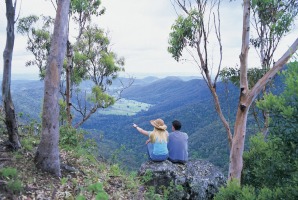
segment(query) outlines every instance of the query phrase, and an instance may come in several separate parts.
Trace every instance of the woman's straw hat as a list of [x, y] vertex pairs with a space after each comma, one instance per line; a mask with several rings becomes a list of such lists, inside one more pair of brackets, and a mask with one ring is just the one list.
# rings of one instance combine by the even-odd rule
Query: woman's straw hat
[[155, 127], [156, 129], [165, 130], [167, 129], [167, 126], [165, 125], [163, 120], [161, 119], [157, 119], [155, 120], [150, 120], [151, 125]]

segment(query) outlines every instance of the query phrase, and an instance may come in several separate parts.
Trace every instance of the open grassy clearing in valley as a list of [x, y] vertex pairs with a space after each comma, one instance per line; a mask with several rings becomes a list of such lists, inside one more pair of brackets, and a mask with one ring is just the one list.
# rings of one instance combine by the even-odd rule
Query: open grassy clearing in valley
[[125, 98], [118, 100], [114, 105], [108, 108], [104, 109], [100, 111], [101, 114], [110, 115], [123, 115], [132, 116], [142, 111], [146, 111], [153, 105], [149, 104], [140, 102], [132, 100], [124, 99]]

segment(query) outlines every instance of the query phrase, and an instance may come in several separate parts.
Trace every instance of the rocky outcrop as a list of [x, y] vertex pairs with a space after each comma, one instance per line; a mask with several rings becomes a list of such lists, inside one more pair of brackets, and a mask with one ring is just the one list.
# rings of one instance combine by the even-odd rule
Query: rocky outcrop
[[162, 193], [165, 187], [166, 187], [169, 193], [169, 199], [191, 199], [206, 200], [213, 199], [214, 195], [218, 191], [221, 186], [225, 185], [226, 179], [221, 171], [216, 167], [208, 161], [201, 160], [197, 160], [189, 161], [186, 165], [180, 164], [174, 164], [167, 160], [162, 162], [156, 162], [148, 161], [143, 163], [138, 173], [141, 178], [146, 182], [146, 186], [154, 186], [157, 193]]

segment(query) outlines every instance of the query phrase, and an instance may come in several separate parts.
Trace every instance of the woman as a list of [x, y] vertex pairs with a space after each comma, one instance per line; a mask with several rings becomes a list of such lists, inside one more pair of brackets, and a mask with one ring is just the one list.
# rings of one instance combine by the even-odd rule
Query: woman
[[155, 120], [151, 120], [150, 122], [154, 129], [152, 132], [144, 130], [135, 124], [133, 124], [134, 129], [135, 128], [142, 134], [149, 137], [150, 138], [146, 141], [149, 157], [150, 159], [154, 161], [163, 161], [167, 159], [168, 157], [168, 151], [167, 147], [168, 137], [167, 127], [162, 119], [157, 119]]

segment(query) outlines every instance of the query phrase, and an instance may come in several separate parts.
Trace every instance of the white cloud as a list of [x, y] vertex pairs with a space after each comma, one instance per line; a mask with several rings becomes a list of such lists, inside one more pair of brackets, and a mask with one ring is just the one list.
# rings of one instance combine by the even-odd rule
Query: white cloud
[[[113, 50], [120, 56], [125, 57], [126, 63], [125, 68], [127, 73], [133, 75], [137, 75], [141, 73], [149, 75], [155, 73], [173, 75], [179, 75], [183, 74], [192, 75], [200, 75], [198, 68], [191, 63], [177, 63], [167, 51], [168, 43], [168, 37], [171, 30], [171, 26], [174, 22], [177, 16], [170, 0], [102, 0], [102, 4], [106, 9], [106, 13], [95, 20], [94, 22], [104, 29], [109, 30], [113, 46]], [[221, 22], [223, 50], [223, 67], [228, 66], [236, 66], [239, 62], [239, 56], [241, 48], [242, 14], [242, 10], [241, 1], [234, 1], [230, 2], [223, 2], [221, 9]], [[29, 55], [25, 48], [25, 39], [16, 33], [16, 37], [13, 61], [12, 73], [37, 73], [37, 68], [28, 70], [24, 65]], [[54, 10], [50, 1], [32, 0], [23, 0], [21, 13], [21, 18], [30, 14], [41, 14], [45, 15], [54, 14]], [[0, 1], [0, 51], [4, 51], [6, 22], [5, 11], [5, 1]], [[280, 57], [281, 53], [285, 52], [293, 40], [297, 35], [297, 28], [296, 31], [291, 33], [281, 44], [276, 57]], [[251, 47], [249, 65], [256, 65], [258, 58]], [[217, 46], [213, 45], [214, 54], [213, 58], [215, 63], [217, 58], [215, 50]], [[3, 67], [1, 64], [0, 70], [1, 72]], [[0, 62], [3, 63], [1, 56]]]

